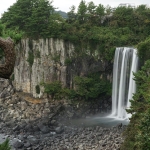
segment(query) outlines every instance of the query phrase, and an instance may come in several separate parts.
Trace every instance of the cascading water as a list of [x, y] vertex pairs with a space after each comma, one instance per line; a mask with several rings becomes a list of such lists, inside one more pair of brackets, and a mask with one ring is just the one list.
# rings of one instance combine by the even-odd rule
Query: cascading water
[[119, 119], [126, 119], [130, 117], [130, 114], [127, 114], [126, 109], [130, 107], [130, 101], [128, 100], [132, 99], [133, 93], [135, 93], [136, 89], [136, 85], [134, 80], [133, 79], [133, 72], [136, 72], [138, 68], [138, 63], [137, 50], [133, 48], [125, 47], [119, 47], [121, 48], [116, 48], [114, 61], [113, 72], [113, 82], [112, 101], [112, 112], [111, 116], [112, 116]]

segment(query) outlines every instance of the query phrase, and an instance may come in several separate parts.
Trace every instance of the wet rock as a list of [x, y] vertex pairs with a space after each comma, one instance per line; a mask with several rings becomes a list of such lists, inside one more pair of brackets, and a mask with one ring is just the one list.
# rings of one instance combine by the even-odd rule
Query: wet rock
[[33, 131], [35, 132], [40, 131], [39, 127], [37, 126], [33, 126]]
[[43, 127], [39, 129], [41, 130], [43, 134], [45, 134], [49, 132], [50, 132], [50, 130], [47, 126], [43, 126]]
[[17, 141], [13, 144], [14, 148], [22, 148], [24, 144], [20, 141]]
[[13, 129], [13, 131], [18, 131], [20, 129], [19, 125], [16, 125]]
[[33, 132], [33, 129], [31, 124], [27, 124], [25, 128], [25, 130], [29, 132]]
[[53, 126], [59, 125], [58, 124], [56, 120], [55, 120], [53, 120], [49, 123]]
[[32, 145], [28, 142], [26, 143], [24, 143], [24, 147], [27, 148], [28, 148]]
[[57, 134], [59, 134], [63, 133], [64, 129], [64, 127], [62, 126], [58, 127], [55, 129], [55, 130]]
[[41, 132], [45, 134], [46, 133], [50, 132], [50, 129], [46, 126], [42, 123], [44, 122], [37, 124], [37, 126], [40, 130]]
[[18, 139], [22, 141], [24, 140], [24, 135], [20, 134], [22, 135], [18, 135]]

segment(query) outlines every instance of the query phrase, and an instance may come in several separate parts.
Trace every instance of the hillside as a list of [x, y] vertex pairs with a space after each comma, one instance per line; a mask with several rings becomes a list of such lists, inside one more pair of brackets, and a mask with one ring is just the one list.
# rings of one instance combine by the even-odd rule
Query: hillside
[[64, 18], [67, 19], [68, 17], [67, 13], [60, 10], [58, 11], [54, 11], [59, 14]]

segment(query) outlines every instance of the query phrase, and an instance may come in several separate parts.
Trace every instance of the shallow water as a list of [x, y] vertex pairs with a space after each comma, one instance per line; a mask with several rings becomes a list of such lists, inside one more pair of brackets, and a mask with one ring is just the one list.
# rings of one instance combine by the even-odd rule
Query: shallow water
[[117, 125], [121, 123], [124, 125], [128, 125], [129, 121], [129, 120], [126, 119], [122, 120], [124, 119], [119, 119], [113, 118], [107, 115], [97, 115], [95, 116], [91, 116], [81, 119], [73, 119], [67, 122], [66, 125], [68, 125], [80, 127], [88, 127], [99, 126], [109, 128]]

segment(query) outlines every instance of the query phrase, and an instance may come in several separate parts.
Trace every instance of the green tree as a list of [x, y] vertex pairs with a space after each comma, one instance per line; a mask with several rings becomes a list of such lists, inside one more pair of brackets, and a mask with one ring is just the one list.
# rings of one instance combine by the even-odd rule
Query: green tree
[[96, 4], [95, 6], [94, 1], [93, 3], [92, 1], [88, 3], [87, 8], [87, 13], [91, 15], [94, 15], [95, 14]]
[[54, 7], [52, 6], [52, 2], [47, 0], [18, 0], [15, 4], [10, 7], [7, 12], [4, 12], [1, 19], [3, 24], [5, 22], [7, 30], [8, 29], [15, 29], [17, 26], [19, 30], [24, 31], [27, 36], [33, 37], [35, 38], [44, 37], [50, 34], [49, 31], [50, 18], [54, 13]]
[[83, 0], [81, 0], [80, 4], [79, 4], [77, 13], [78, 19], [81, 24], [86, 22], [87, 20], [87, 6], [85, 1]]
[[28, 18], [28, 25], [27, 23], [28, 32], [29, 36], [35, 35], [33, 36], [36, 37], [38, 40], [38, 38], [47, 36], [49, 34], [48, 29], [51, 13], [52, 14], [54, 13], [54, 9], [50, 2], [47, 0], [38, 0], [34, 3], [34, 7], [32, 9], [32, 13], [31, 17]]
[[4, 25], [0, 19], [0, 36], [4, 38], [10, 37], [11, 38], [12, 38], [15, 44], [19, 42], [21, 39], [24, 33], [20, 31], [17, 27], [14, 29], [7, 29], [5, 23]]
[[73, 4], [70, 8], [70, 11], [67, 13], [68, 17], [67, 22], [69, 23], [73, 23], [76, 19], [75, 8], [76, 8]]
[[138, 54], [140, 58], [141, 64], [144, 65], [144, 62], [149, 59], [150, 59], [150, 37], [147, 38], [147, 39], [139, 43], [138, 44], [137, 46], [138, 50]]
[[103, 95], [107, 96], [111, 94], [111, 84], [108, 82], [104, 80], [102, 80], [100, 79], [98, 74], [92, 74], [94, 75], [90, 75], [87, 77], [82, 77], [76, 76], [74, 79], [75, 84], [76, 86], [75, 91], [78, 97], [78, 98], [86, 100], [96, 99], [101, 96]]
[[54, 99], [60, 99], [61, 95], [62, 95], [61, 90], [62, 92], [62, 85], [60, 81], [53, 81], [55, 82], [47, 83], [42, 83], [40, 84], [44, 86], [44, 92], [48, 94], [49, 95], [51, 95], [51, 98]]
[[104, 17], [105, 11], [105, 9], [103, 5], [101, 4], [99, 4], [96, 8], [96, 12], [97, 22], [98, 26], [100, 23], [101, 25], [102, 17]]
[[121, 149], [123, 150], [127, 150], [126, 146], [127, 148], [128, 146], [128, 150], [136, 149], [137, 150], [146, 150], [150, 149], [150, 130], [149, 126], [150, 120], [149, 113], [150, 115], [150, 83], [150, 60], [147, 60], [144, 65], [135, 75], [135, 79], [137, 86], [137, 91], [134, 95], [132, 100], [131, 101], [131, 105], [130, 109], [127, 110], [127, 112], [132, 114], [132, 116], [130, 120], [130, 124], [129, 124], [127, 129], [124, 134], [125, 138], [125, 142], [123, 144]]
[[88, 21], [90, 24], [94, 24], [96, 22], [94, 21], [96, 17], [95, 13], [96, 15], [95, 10], [96, 12], [95, 8], [96, 10], [96, 6], [92, 1], [88, 3], [87, 7], [87, 11]]
[[122, 7], [117, 7], [113, 14], [114, 19], [118, 22], [117, 23], [118, 27], [123, 27], [130, 26], [134, 25], [131, 23], [134, 21], [133, 18], [133, 8], [128, 7], [124, 7], [120, 6]]
[[8, 7], [8, 11], [4, 12], [4, 14], [3, 14], [1, 19], [2, 21], [2, 23], [6, 23], [6, 28], [10, 28], [15, 29], [13, 28], [19, 27], [19, 30], [27, 31], [26, 24], [28, 23], [28, 19], [32, 14], [32, 9], [36, 0], [17, 0], [17, 2], [13, 4], [9, 9]]

